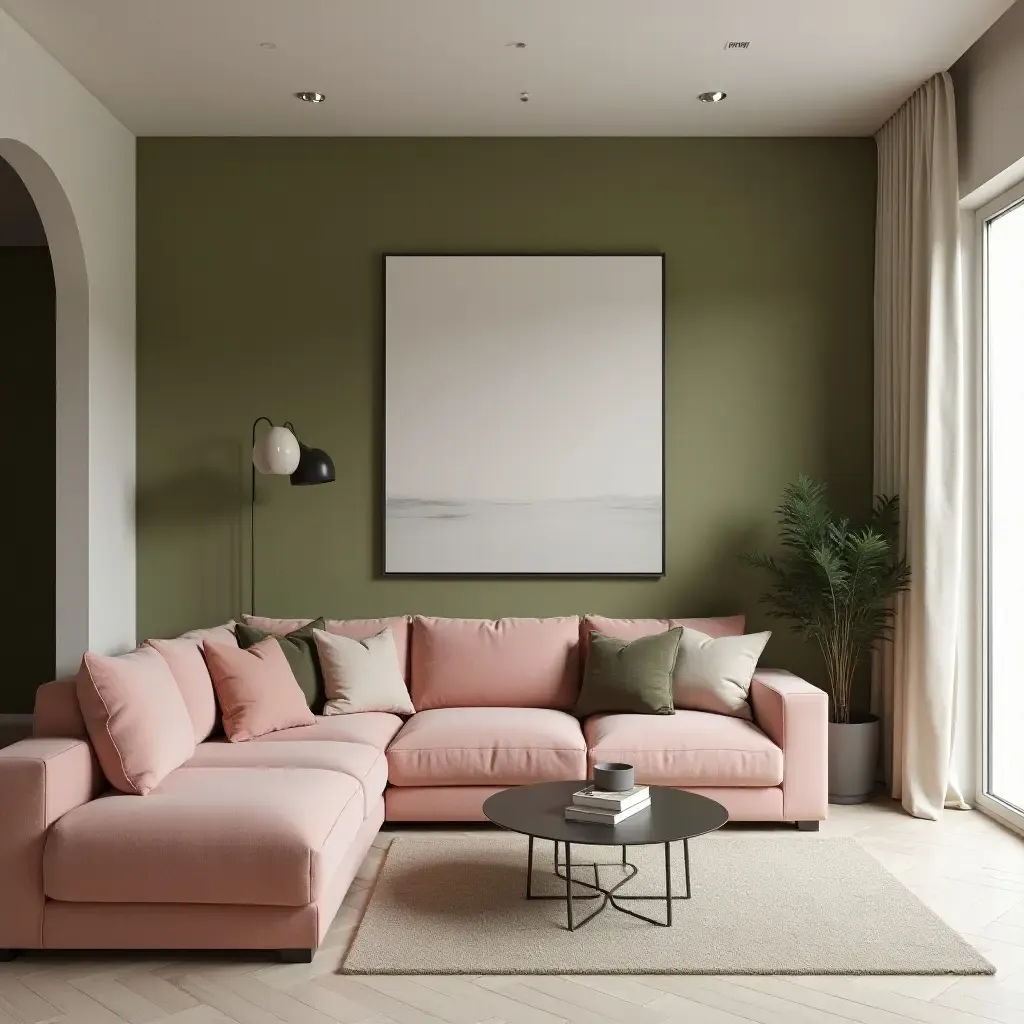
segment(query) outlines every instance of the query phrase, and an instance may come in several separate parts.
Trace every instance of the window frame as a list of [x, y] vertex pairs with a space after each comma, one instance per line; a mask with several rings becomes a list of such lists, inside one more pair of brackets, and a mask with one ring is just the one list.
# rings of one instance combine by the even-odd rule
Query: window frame
[[974, 211], [974, 226], [969, 243], [970, 288], [968, 292], [970, 333], [979, 343], [971, 347], [974, 353], [974, 378], [981, 386], [976, 415], [982, 502], [979, 543], [982, 599], [981, 603], [980, 688], [981, 705], [978, 720], [978, 789], [975, 800], [977, 808], [1024, 835], [1024, 811], [992, 794], [991, 790], [992, 648], [992, 581], [990, 568], [992, 524], [991, 481], [991, 415], [989, 373], [990, 368], [988, 322], [988, 225], [1000, 216], [1024, 204], [1024, 182], [1020, 182]]

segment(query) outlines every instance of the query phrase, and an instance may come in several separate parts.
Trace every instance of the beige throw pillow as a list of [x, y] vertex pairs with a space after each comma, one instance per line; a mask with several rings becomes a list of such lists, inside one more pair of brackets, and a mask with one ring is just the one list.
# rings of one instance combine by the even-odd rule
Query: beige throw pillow
[[683, 628], [673, 675], [673, 695], [675, 708], [712, 712], [752, 720], [748, 698], [751, 681], [759, 658], [771, 635], [770, 631], [740, 636], [713, 638], [695, 629]]
[[413, 714], [415, 710], [403, 679], [393, 634], [388, 628], [364, 640], [357, 640], [318, 629], [313, 630], [323, 674], [326, 698], [323, 716], [364, 712], [387, 712], [399, 714]]

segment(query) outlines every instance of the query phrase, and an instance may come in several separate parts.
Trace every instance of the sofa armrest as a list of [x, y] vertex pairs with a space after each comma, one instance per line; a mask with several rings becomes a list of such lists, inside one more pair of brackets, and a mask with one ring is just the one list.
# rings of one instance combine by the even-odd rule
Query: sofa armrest
[[791, 673], [780, 670], [759, 669], [751, 682], [750, 697], [756, 724], [783, 752], [783, 817], [789, 821], [817, 821], [827, 817], [828, 789], [828, 698], [825, 692]]
[[0, 909], [0, 949], [41, 948], [44, 902], [42, 865], [47, 829], [70, 810], [93, 799], [102, 786], [102, 776], [90, 746], [79, 739], [26, 739], [0, 750]]

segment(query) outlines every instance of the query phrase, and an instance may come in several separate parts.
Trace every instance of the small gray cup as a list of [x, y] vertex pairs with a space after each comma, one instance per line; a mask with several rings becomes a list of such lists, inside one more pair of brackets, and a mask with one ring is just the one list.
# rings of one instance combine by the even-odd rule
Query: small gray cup
[[612, 792], [623, 792], [634, 788], [634, 768], [631, 764], [610, 762], [610, 763], [595, 763], [593, 770], [593, 781], [595, 789]]

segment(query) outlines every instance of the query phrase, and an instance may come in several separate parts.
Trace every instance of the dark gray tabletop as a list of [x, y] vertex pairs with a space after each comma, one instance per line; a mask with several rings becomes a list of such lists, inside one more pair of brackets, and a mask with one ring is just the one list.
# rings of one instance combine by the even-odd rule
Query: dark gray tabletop
[[642, 845], [666, 843], [695, 837], [718, 829], [728, 821], [728, 813], [723, 806], [708, 798], [667, 787], [650, 786], [651, 806], [616, 825], [581, 823], [564, 820], [564, 809], [571, 801], [573, 793], [589, 784], [586, 780], [534, 784], [511, 788], [491, 796], [483, 803], [483, 810], [488, 819], [505, 829], [550, 840], [591, 845]]

